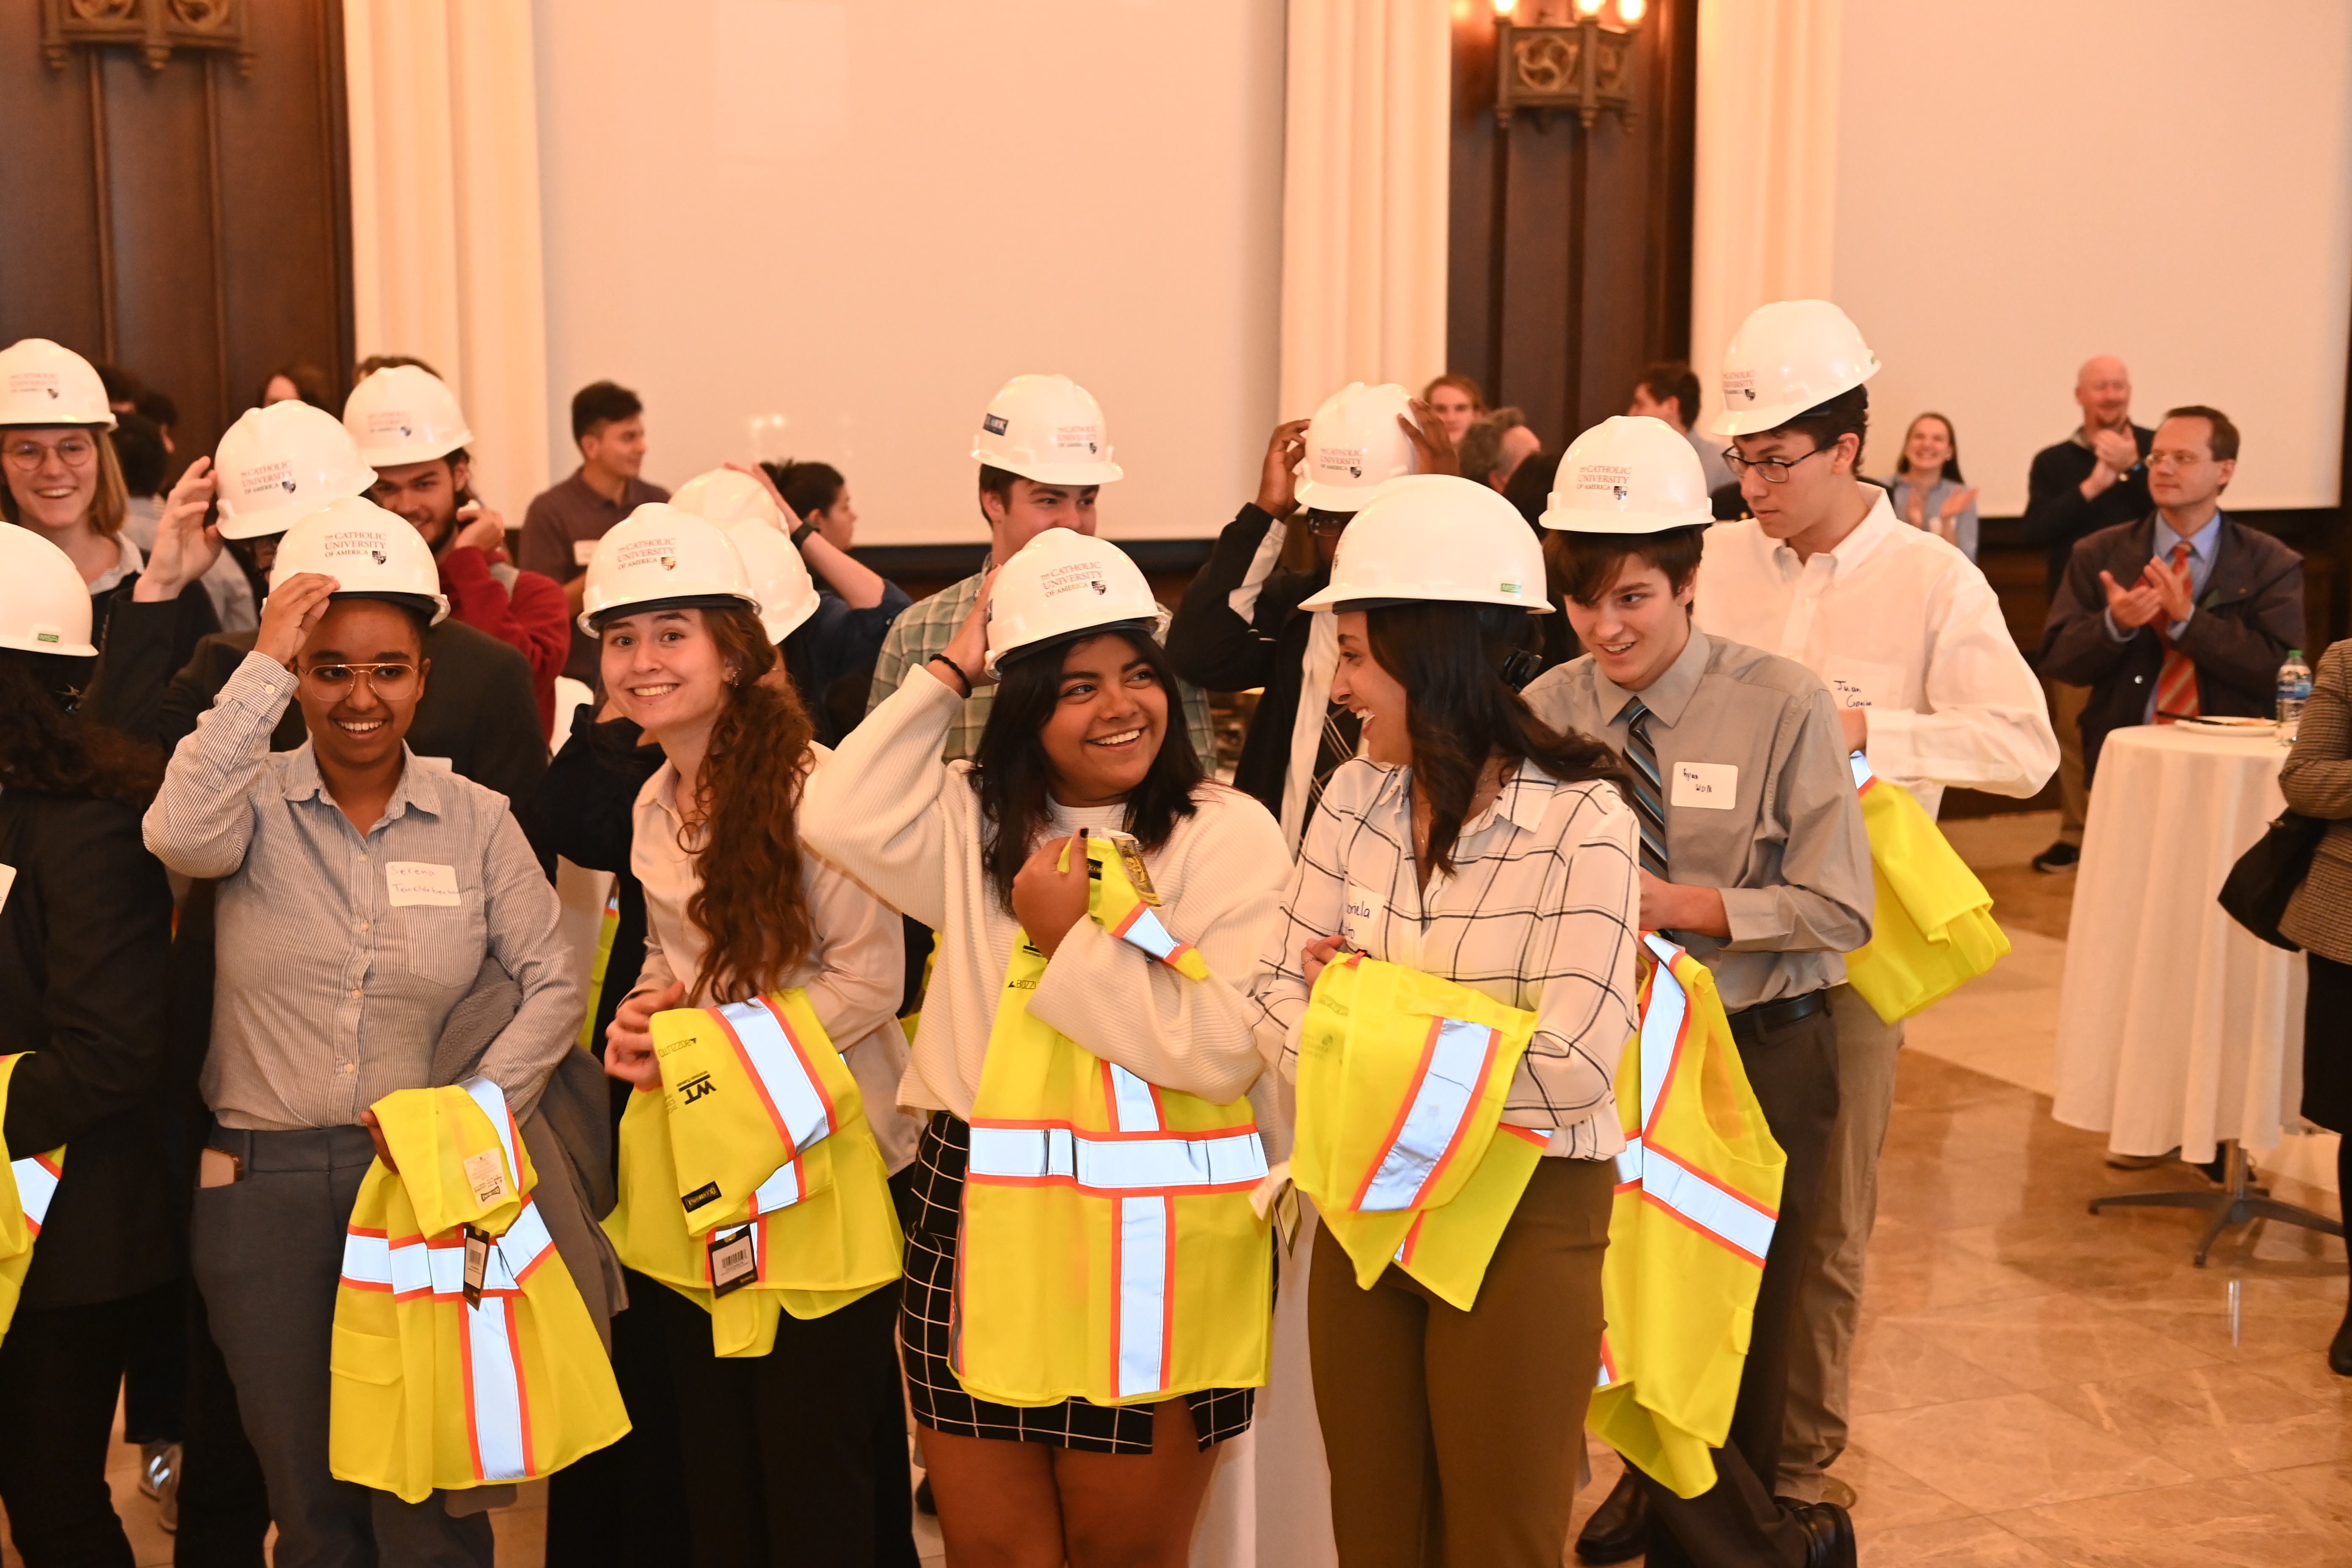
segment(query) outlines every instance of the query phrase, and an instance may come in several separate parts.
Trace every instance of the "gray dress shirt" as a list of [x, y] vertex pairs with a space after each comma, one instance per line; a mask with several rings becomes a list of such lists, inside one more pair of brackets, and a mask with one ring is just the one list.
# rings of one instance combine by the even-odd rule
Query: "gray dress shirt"
[[[1727, 939], [1668, 932], [1711, 970], [1727, 1012], [1800, 995], [1844, 981], [1843, 954], [1868, 942], [1874, 902], [1872, 864], [1854, 782], [1829, 692], [1803, 665], [1693, 629], [1684, 653], [1639, 697], [1654, 716], [1648, 729], [1664, 784], [1668, 881], [1721, 889], [1731, 936]], [[1545, 722], [1593, 735], [1622, 754], [1627, 741], [1626, 710], [1635, 696], [1602, 676], [1587, 655], [1545, 673], [1524, 694]]]
[[520, 1008], [483, 1056], [478, 1070], [502, 1089], [518, 1120], [528, 1111], [580, 1028], [583, 1002], [558, 930], [559, 902], [501, 795], [406, 754], [403, 775], [380, 821], [362, 836], [326, 792], [310, 742], [292, 752], [270, 752], [270, 733], [294, 694], [295, 677], [266, 654], [249, 653], [192, 733], [180, 742], [143, 826], [146, 847], [170, 868], [190, 877], [218, 879], [215, 1020], [201, 1089], [222, 1126], [268, 1131], [355, 1124], [361, 1110], [394, 1090], [430, 1086], [436, 1041], [488, 955], [495, 955], [521, 988]]

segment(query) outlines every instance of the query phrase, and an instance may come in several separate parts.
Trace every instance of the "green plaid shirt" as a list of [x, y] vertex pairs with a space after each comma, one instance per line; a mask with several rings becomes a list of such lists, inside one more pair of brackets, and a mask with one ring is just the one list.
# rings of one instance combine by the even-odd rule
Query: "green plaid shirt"
[[[985, 574], [979, 572], [905, 609], [890, 627], [878, 656], [868, 701], [869, 712], [898, 689], [912, 671], [946, 649], [977, 602]], [[993, 688], [982, 688], [964, 702], [962, 712], [948, 732], [941, 760], [950, 762], [973, 756], [991, 710]], [[1215, 765], [1214, 736], [1206, 694], [1188, 682], [1178, 682], [1188, 733], [1204, 772], [1213, 774]]]

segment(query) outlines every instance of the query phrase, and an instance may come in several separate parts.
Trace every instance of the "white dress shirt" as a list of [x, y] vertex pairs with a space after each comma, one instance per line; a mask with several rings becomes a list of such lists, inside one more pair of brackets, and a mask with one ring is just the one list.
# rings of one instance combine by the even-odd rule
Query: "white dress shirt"
[[1696, 608], [1697, 624], [1708, 633], [1799, 660], [1823, 680], [1838, 706], [1869, 708], [1867, 757], [1873, 771], [1910, 789], [1933, 816], [1945, 786], [1967, 786], [2017, 798], [2035, 795], [2057, 767], [2058, 751], [2040, 683], [2011, 638], [1997, 597], [1980, 570], [1948, 542], [1902, 522], [1884, 491], [1874, 486], [1869, 514], [1838, 546], [1801, 562], [1787, 543], [1768, 537], [1752, 519], [1708, 530]]

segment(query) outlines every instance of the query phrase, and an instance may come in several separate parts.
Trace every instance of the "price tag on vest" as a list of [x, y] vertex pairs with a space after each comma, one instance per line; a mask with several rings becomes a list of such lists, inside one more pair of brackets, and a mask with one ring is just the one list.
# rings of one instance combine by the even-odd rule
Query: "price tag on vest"
[[478, 1307], [487, 1272], [487, 1265], [491, 1241], [487, 1233], [473, 1226], [465, 1226], [465, 1254], [462, 1291], [468, 1309]]
[[508, 1195], [508, 1183], [500, 1151], [492, 1148], [467, 1158], [463, 1163], [464, 1173], [477, 1205], [486, 1206], [503, 1202]]
[[1676, 762], [1674, 765], [1669, 801], [1672, 806], [1729, 811], [1736, 808], [1738, 798], [1738, 768], [1736, 764]]
[[392, 907], [420, 906], [457, 907], [462, 903], [455, 867], [419, 862], [392, 861], [385, 863], [389, 902]]
[[715, 1236], [708, 1244], [709, 1272], [714, 1296], [722, 1296], [752, 1281], [757, 1275], [757, 1261], [751, 1226], [746, 1226], [730, 1233]]

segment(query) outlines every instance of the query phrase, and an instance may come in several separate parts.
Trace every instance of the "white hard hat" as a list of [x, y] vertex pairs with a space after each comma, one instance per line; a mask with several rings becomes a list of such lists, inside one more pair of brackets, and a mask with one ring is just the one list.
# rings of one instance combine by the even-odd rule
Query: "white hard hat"
[[432, 608], [432, 625], [446, 619], [449, 610], [432, 551], [414, 524], [362, 497], [341, 498], [301, 517], [286, 529], [276, 553], [269, 584], [273, 591], [297, 573], [318, 573], [338, 580], [336, 596], [394, 599]]
[[786, 533], [762, 521], [748, 520], [729, 526], [727, 532], [741, 554], [770, 642], [780, 644], [815, 613], [821, 600], [804, 562]]
[[1118, 480], [1124, 472], [1114, 461], [1102, 409], [1093, 395], [1065, 374], [1015, 375], [990, 400], [971, 456], [979, 461], [1044, 484], [1089, 486]]
[[1455, 475], [1412, 475], [1387, 481], [1356, 515], [1340, 540], [1328, 586], [1300, 603], [1305, 610], [1335, 609], [1355, 601], [1441, 601], [1506, 605], [1535, 614], [1549, 613], [1540, 545], [1518, 510], [1490, 487]]
[[45, 338], [25, 338], [0, 351], [0, 426], [82, 425], [114, 428], [117, 423], [101, 380], [94, 367], [79, 354]]
[[361, 382], [348, 397], [341, 419], [366, 461], [378, 468], [428, 461], [467, 447], [474, 438], [456, 397], [438, 377], [416, 365], [395, 365], [378, 370]]
[[94, 657], [97, 651], [91, 642], [92, 604], [89, 590], [71, 559], [46, 538], [27, 528], [0, 524], [0, 647], [68, 657]]
[[1393, 383], [1370, 387], [1356, 381], [1327, 399], [1317, 411], [1306, 433], [1297, 498], [1301, 505], [1322, 511], [1353, 513], [1368, 503], [1384, 480], [1417, 472], [1416, 453], [1410, 437], [1396, 422], [1400, 415], [1411, 420], [1409, 390]]
[[1644, 534], [1712, 523], [1713, 515], [1703, 466], [1687, 438], [1654, 417], [1615, 416], [1580, 435], [1560, 461], [1542, 524], [1548, 529], [1597, 534]]
[[646, 502], [599, 539], [587, 567], [580, 628], [593, 636], [599, 632], [601, 621], [615, 615], [655, 607], [678, 607], [738, 603], [757, 611], [761, 606], [741, 552], [720, 526], [667, 502]]
[[782, 514], [763, 485], [750, 475], [722, 468], [700, 474], [682, 484], [668, 503], [728, 529], [740, 521], [758, 521], [775, 530], [787, 529]]
[[1771, 429], [1832, 398], [1862, 384], [1877, 373], [1881, 364], [1850, 319], [1834, 303], [1802, 299], [1765, 304], [1751, 311], [1725, 350], [1721, 381], [1724, 410], [1710, 428], [1719, 436], [1754, 435]]
[[987, 665], [992, 673], [1004, 658], [1024, 648], [1067, 640], [1080, 634], [1125, 626], [1160, 628], [1166, 619], [1139, 568], [1113, 543], [1061, 527], [1040, 531], [996, 574], [989, 603]]
[[283, 532], [302, 517], [333, 500], [365, 494], [378, 477], [363, 461], [350, 433], [334, 416], [296, 398], [245, 412], [221, 438], [214, 458], [220, 532], [223, 538], [243, 540]]

